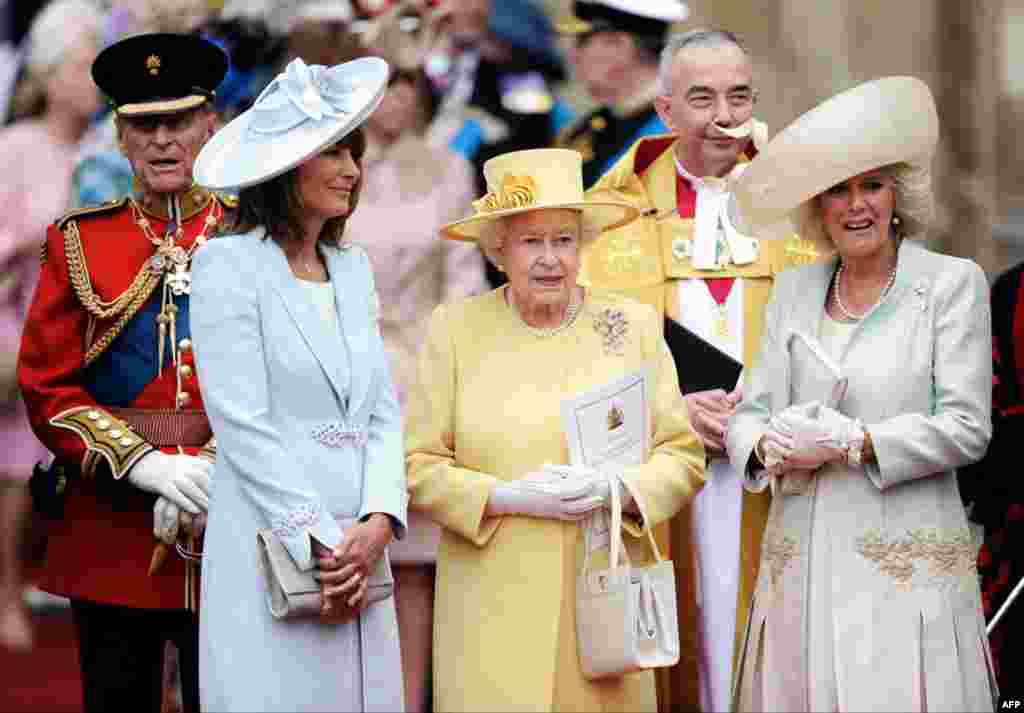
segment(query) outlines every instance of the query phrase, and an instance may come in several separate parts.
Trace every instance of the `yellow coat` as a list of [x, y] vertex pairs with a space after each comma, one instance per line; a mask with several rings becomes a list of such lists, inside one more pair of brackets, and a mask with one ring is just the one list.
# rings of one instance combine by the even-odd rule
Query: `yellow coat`
[[[650, 304], [661, 314], [680, 320], [677, 280], [694, 277], [733, 277], [744, 280], [743, 360], [747, 374], [758, 351], [764, 324], [763, 316], [775, 275], [786, 267], [815, 260], [818, 256], [812, 245], [794, 235], [784, 240], [760, 241], [758, 260], [745, 266], [728, 265], [719, 270], [697, 270], [680, 250], [673, 250], [674, 244], [692, 237], [693, 221], [676, 216], [676, 169], [672, 156], [673, 134], [640, 139], [587, 193], [587, 198], [609, 198], [630, 203], [640, 209], [642, 217], [623, 227], [607, 233], [584, 250], [580, 281], [600, 293], [622, 293]], [[658, 681], [663, 710], [699, 710], [696, 587], [690, 507], [685, 507], [658, 539], [669, 539], [669, 551], [675, 563], [682, 653], [680, 664]], [[760, 557], [761, 540], [771, 499], [767, 491], [757, 495], [744, 492], [736, 632], [737, 644], [742, 640]]]
[[[691, 430], [672, 361], [661, 335], [661, 323], [651, 309], [630, 299], [587, 297], [574, 325], [556, 336], [543, 338], [528, 332], [499, 290], [437, 308], [431, 317], [427, 339], [418, 363], [418, 383], [409, 403], [407, 434], [407, 474], [412, 508], [424, 511], [444, 528], [438, 557], [434, 636], [434, 711], [653, 711], [656, 706], [654, 678], [649, 672], [598, 682], [584, 680], [577, 660], [575, 628], [575, 584], [582, 550], [579, 524], [521, 517], [483, 518], [489, 492], [494, 482], [519, 478], [547, 463], [568, 463], [568, 452], [559, 414], [563, 398], [603, 385], [645, 365], [652, 364], [652, 454], [646, 465], [627, 468], [624, 476], [632, 483], [654, 523], [670, 519], [703, 485], [704, 449]], [[622, 310], [629, 325], [621, 355], [608, 350], [594, 325], [606, 309]], [[644, 539], [626, 537], [630, 555], [642, 561], [650, 558]]]

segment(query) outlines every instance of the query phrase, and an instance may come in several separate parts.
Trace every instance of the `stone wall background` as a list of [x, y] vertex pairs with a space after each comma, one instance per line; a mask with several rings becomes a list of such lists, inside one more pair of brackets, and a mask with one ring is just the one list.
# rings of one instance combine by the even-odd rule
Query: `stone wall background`
[[[1024, 0], [839, 0], [819, 3], [806, 0], [763, 0], [759, 3], [722, 0], [689, 0], [691, 15], [680, 29], [702, 26], [722, 27], [741, 34], [755, 55], [755, 80], [761, 93], [757, 115], [768, 123], [773, 133], [825, 98], [863, 81], [887, 75], [912, 74], [927, 82], [936, 96], [941, 124], [940, 150], [935, 163], [935, 188], [939, 215], [929, 240], [935, 249], [977, 260], [992, 277], [1024, 258], [1024, 146], [1016, 133], [1024, 118]], [[570, 0], [544, 0], [554, 17], [570, 8]], [[579, 106], [586, 106], [586, 98], [569, 95]]]

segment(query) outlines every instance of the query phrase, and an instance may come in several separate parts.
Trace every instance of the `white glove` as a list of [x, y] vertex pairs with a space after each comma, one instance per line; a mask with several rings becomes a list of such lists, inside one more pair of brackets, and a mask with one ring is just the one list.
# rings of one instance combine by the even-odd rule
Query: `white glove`
[[491, 491], [486, 508], [488, 515], [495, 516], [517, 515], [569, 521], [577, 521], [603, 506], [603, 499], [593, 494], [594, 484], [590, 481], [549, 472], [542, 471], [531, 473], [519, 480], [496, 484]]
[[[601, 499], [603, 507], [611, 507], [611, 479], [606, 475], [592, 468], [584, 466], [560, 465], [545, 464], [543, 468], [544, 472], [573, 479], [579, 479], [591, 482], [593, 487], [592, 495]], [[633, 507], [634, 501], [633, 496], [620, 477], [614, 479], [619, 491], [622, 509], [627, 510]]]
[[789, 431], [783, 432], [774, 426], [770, 426], [761, 437], [755, 447], [756, 455], [770, 475], [776, 475], [782, 470], [781, 466], [791, 454], [794, 448], [794, 439]]
[[179, 533], [189, 536], [200, 536], [205, 530], [206, 514], [193, 515], [187, 512], [182, 512], [181, 508], [171, 501], [161, 496], [157, 500], [154, 506], [154, 537], [170, 546], [176, 543]]
[[817, 401], [789, 407], [772, 418], [772, 426], [783, 434], [792, 437], [793, 449], [782, 465], [786, 469], [814, 470], [829, 462], [846, 459], [851, 444], [863, 439], [863, 428], [858, 422]]
[[181, 508], [177, 504], [162, 496], [156, 500], [154, 507], [154, 526], [153, 533], [156, 539], [168, 545], [173, 545], [176, 541], [180, 527]]
[[201, 458], [185, 455], [169, 455], [159, 451], [154, 451], [142, 457], [132, 468], [127, 475], [129, 481], [138, 488], [165, 498], [187, 512], [194, 514], [207, 511], [209, 503], [210, 475], [212, 464]]

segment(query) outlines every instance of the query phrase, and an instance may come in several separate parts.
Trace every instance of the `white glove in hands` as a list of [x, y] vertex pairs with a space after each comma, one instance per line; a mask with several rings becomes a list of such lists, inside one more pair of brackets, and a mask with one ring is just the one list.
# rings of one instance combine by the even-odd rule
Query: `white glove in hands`
[[782, 470], [782, 465], [791, 454], [795, 445], [793, 437], [789, 431], [783, 432], [771, 425], [758, 442], [756, 448], [758, 458], [770, 475], [775, 475]]
[[211, 463], [201, 458], [185, 455], [169, 455], [159, 451], [154, 451], [142, 457], [132, 468], [127, 475], [129, 481], [138, 488], [165, 498], [189, 513], [198, 514], [208, 509], [209, 499]]
[[179, 506], [167, 499], [161, 496], [157, 500], [154, 506], [154, 537], [168, 545], [174, 545], [180, 533], [189, 536], [201, 536], [205, 530], [206, 514], [193, 515], [187, 512], [183, 512]]
[[173, 502], [162, 496], [156, 500], [154, 507], [154, 527], [153, 531], [155, 538], [168, 545], [173, 545], [176, 541], [180, 526], [180, 520], [181, 508]]
[[858, 422], [817, 401], [789, 407], [772, 418], [772, 427], [781, 433], [792, 438], [793, 446], [792, 451], [782, 464], [784, 469], [812, 470], [832, 461], [845, 460], [851, 444], [863, 438], [863, 428]]
[[[585, 466], [557, 465], [546, 464], [543, 468], [544, 472], [565, 477], [571, 479], [581, 479], [591, 482], [593, 487], [592, 494], [602, 500], [602, 507], [611, 507], [611, 479], [607, 476], [594, 469]], [[633, 508], [634, 500], [632, 494], [619, 477], [614, 479], [619, 491], [623, 511]]]
[[491, 491], [486, 508], [487, 515], [494, 516], [520, 515], [540, 518], [576, 521], [583, 519], [591, 512], [603, 506], [603, 499], [593, 494], [594, 486], [591, 481], [568, 477], [554, 473], [541, 471], [531, 473], [519, 480], [496, 484]]

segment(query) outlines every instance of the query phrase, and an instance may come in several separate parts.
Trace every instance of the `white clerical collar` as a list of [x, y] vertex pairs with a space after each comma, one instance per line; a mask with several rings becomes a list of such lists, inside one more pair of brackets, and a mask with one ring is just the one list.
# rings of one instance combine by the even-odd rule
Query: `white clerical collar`
[[734, 173], [738, 174], [742, 169], [738, 163], [725, 177], [708, 176], [700, 178], [687, 171], [673, 150], [673, 160], [678, 174], [691, 183], [695, 189], [705, 186], [709, 187], [712, 186], [722, 189], [727, 181]]
[[693, 242], [689, 248], [692, 265], [698, 269], [721, 269], [730, 262], [737, 265], [749, 264], [755, 261], [759, 252], [756, 239], [738, 233], [728, 219], [729, 180], [739, 175], [745, 168], [745, 164], [738, 164], [724, 177], [709, 176], [704, 178], [698, 178], [685, 169], [673, 151], [673, 159], [678, 174], [691, 183], [698, 195], [695, 209]]

